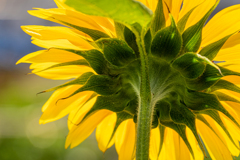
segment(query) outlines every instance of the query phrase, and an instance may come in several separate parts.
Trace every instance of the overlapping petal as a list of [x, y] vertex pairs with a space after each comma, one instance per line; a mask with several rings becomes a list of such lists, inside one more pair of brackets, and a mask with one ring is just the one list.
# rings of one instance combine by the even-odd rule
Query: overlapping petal
[[[104, 60], [104, 49], [102, 49], [100, 43], [95, 43], [94, 38], [84, 32], [82, 29], [89, 29], [105, 35], [110, 38], [117, 38], [114, 21], [108, 18], [87, 15], [79, 12], [63, 3], [63, 0], [54, 0], [59, 8], [53, 9], [37, 9], [29, 12], [31, 15], [58, 23], [70, 27], [25, 26], [21, 28], [32, 37], [32, 43], [47, 49], [32, 53], [20, 59], [17, 63], [31, 63], [30, 69], [33, 69], [33, 73], [45, 78], [54, 79], [68, 79], [77, 78], [81, 75], [88, 72], [97, 73], [91, 67], [91, 63], [86, 61], [86, 65], [73, 63], [66, 65], [60, 65], [68, 62], [72, 62], [85, 59], [76, 53], [88, 50], [97, 49], [96, 57], [88, 57], [96, 63], [96, 67], [100, 66], [104, 68], [100, 73], [108, 73], [114, 81], [120, 72], [110, 72], [109, 66], [111, 61], [115, 61], [114, 56], [108, 55], [111, 59], [107, 59], [105, 66], [101, 66], [100, 62], [95, 60], [100, 57]], [[88, 115], [100, 96], [92, 91], [86, 91], [71, 95], [85, 84], [81, 85], [72, 85], [56, 90], [42, 108], [43, 114], [40, 120], [40, 124], [51, 122], [68, 115], [68, 124], [69, 132], [65, 146], [72, 148], [78, 145], [83, 141], [96, 129], [96, 137], [100, 150], [104, 152], [115, 143], [116, 149], [119, 155], [119, 160], [131, 160], [135, 158], [136, 140], [136, 125], [133, 120], [133, 111], [127, 111], [130, 118], [124, 119], [113, 135], [114, 129], [118, 119], [117, 114], [100, 106], [104, 109], [97, 110]], [[221, 11], [217, 14], [203, 27], [201, 43], [198, 53], [202, 48], [219, 40], [229, 35], [231, 35], [218, 52], [213, 61], [221, 61], [217, 65], [236, 71], [240, 70], [239, 60], [240, 42], [240, 34], [238, 33], [240, 24], [240, 20], [239, 16], [234, 16], [240, 14], [240, 5], [235, 5]], [[228, 116], [219, 111], [215, 111], [219, 114], [223, 124], [229, 132], [230, 136], [226, 133], [221, 125], [205, 114], [200, 114], [206, 119], [209, 124], [204, 123], [195, 116], [196, 124], [196, 129], [213, 160], [221, 160], [232, 159], [232, 156], [239, 156], [239, 151], [240, 131], [237, 125], [230, 120]], [[158, 127], [151, 130], [150, 151], [150, 158], [153, 160], [169, 159], [174, 160], [200, 160], [204, 159], [204, 154], [201, 150], [198, 141], [190, 128], [186, 127], [185, 133], [194, 154], [194, 158], [190, 152], [185, 140], [183, 140], [177, 131], [165, 126], [163, 144], [160, 153], [160, 131]], [[176, 23], [193, 9], [186, 22], [185, 31], [190, 27], [200, 21], [203, 17], [218, 1], [216, 0], [201, 0], [197, 1], [189, 0], [163, 0], [163, 8], [167, 27], [171, 24], [169, 16], [169, 11]], [[220, 101], [224, 109], [240, 124], [240, 103], [228, 101]], [[154, 12], [159, 0], [138, 0]], [[240, 102], [239, 93], [220, 88], [219, 92], [223, 93]], [[239, 86], [240, 86], [240, 78], [237, 76], [229, 76], [222, 78]], [[135, 40], [130, 34], [125, 39], [130, 47], [136, 52], [134, 47], [135, 43], [126, 39]], [[109, 92], [104, 92], [105, 95], [101, 97], [108, 96]], [[190, 110], [192, 114], [196, 111]], [[205, 89], [200, 91], [205, 93]], [[112, 50], [109, 54], [116, 51]], [[89, 79], [86, 79], [86, 85]], [[127, 34], [123, 30], [123, 34]], [[216, 65], [212, 64], [216, 69]]]

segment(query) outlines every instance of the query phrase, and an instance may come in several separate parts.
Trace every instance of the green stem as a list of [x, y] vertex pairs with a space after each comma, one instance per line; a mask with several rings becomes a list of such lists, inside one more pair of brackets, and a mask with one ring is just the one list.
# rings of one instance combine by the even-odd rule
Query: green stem
[[144, 41], [144, 34], [141, 35], [143, 36], [138, 36], [137, 38], [137, 42], [139, 49], [140, 53], [141, 65], [141, 79], [140, 92], [140, 96], [137, 120], [137, 134], [136, 155], [136, 160], [148, 160], [149, 158], [150, 135], [152, 120], [153, 109], [151, 103], [151, 92], [149, 78], [148, 58], [147, 54], [145, 50]]

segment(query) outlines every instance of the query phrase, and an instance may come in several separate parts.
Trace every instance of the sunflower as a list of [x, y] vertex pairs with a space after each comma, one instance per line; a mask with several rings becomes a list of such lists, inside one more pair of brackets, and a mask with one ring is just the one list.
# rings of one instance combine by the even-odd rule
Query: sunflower
[[16, 63], [31, 63], [30, 68], [34, 74], [46, 78], [56, 80], [69, 80], [69, 82], [42, 92], [55, 91], [42, 108], [43, 113], [39, 122], [43, 124], [57, 120], [67, 115], [69, 132], [66, 141], [65, 147], [74, 148], [83, 141], [96, 129], [96, 137], [100, 150], [104, 152], [114, 144], [120, 160], [145, 160], [149, 159], [154, 160], [201, 160], [209, 153], [212, 159], [221, 160], [229, 160], [239, 155], [240, 127], [240, 79], [239, 66], [240, 34], [240, 16], [240, 5], [235, 5], [222, 10], [207, 22], [209, 16], [218, 4], [220, 0], [201, 0], [197, 1], [189, 0], [98, 0], [54, 0], [59, 8], [47, 9], [37, 9], [29, 11], [31, 15], [61, 24], [63, 26], [22, 26], [23, 30], [32, 37], [32, 43], [45, 49], [27, 55]]

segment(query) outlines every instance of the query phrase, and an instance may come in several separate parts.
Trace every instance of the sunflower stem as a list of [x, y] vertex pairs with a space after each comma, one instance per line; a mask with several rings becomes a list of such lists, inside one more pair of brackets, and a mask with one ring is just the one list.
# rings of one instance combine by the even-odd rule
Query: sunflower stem
[[152, 120], [153, 109], [151, 103], [151, 92], [149, 78], [148, 57], [145, 49], [144, 42], [144, 31], [143, 33], [142, 31], [141, 36], [137, 36], [137, 42], [140, 54], [141, 64], [141, 76], [140, 95], [139, 104], [137, 120], [137, 137], [136, 142], [137, 140], [136, 147], [136, 160], [148, 160], [149, 158], [150, 135]]

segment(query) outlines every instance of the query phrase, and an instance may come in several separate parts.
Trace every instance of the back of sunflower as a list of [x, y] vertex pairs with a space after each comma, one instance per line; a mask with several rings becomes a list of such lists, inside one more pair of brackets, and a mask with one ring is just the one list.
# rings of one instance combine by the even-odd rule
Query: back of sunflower
[[229, 160], [239, 155], [240, 127], [240, 111], [239, 86], [240, 78], [238, 58], [240, 41], [239, 36], [240, 17], [234, 16], [240, 14], [240, 5], [232, 6], [223, 10], [217, 14], [207, 23], [207, 19], [218, 4], [220, 0], [137, 0], [54, 0], [59, 8], [51, 9], [39, 9], [28, 11], [31, 15], [58, 23], [68, 27], [23, 26], [22, 29], [28, 34], [32, 36], [33, 43], [45, 49], [29, 54], [21, 59], [16, 63], [31, 63], [31, 67], [33, 73], [45, 78], [57, 80], [70, 80], [66, 83], [42, 92], [55, 91], [42, 108], [43, 113], [40, 119], [40, 124], [51, 122], [68, 115], [68, 125], [69, 131], [66, 141], [65, 147], [75, 147], [83, 141], [96, 129], [96, 136], [100, 150], [104, 152], [114, 144], [120, 160], [181, 160], [204, 159], [207, 150], [213, 160]]

